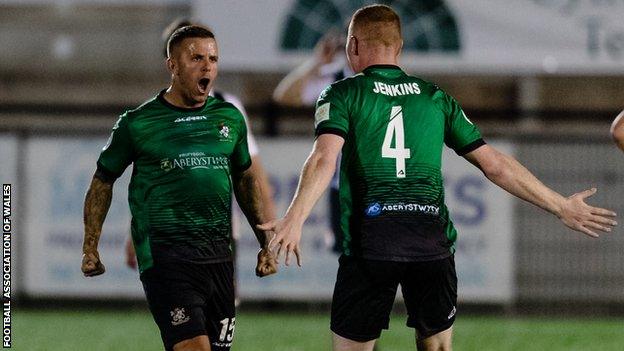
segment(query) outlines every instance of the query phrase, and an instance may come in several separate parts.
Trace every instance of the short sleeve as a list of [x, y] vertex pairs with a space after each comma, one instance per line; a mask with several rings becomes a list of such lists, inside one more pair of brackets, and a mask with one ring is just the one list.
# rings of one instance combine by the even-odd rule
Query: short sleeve
[[247, 138], [247, 127], [244, 119], [241, 114], [240, 123], [241, 121], [241, 129], [238, 135], [239, 139], [237, 141], [232, 154], [231, 159], [231, 166], [233, 171], [240, 172], [247, 170], [251, 165], [251, 156], [250, 156]]
[[317, 101], [315, 116], [315, 133], [317, 137], [322, 134], [334, 134], [346, 138], [349, 131], [349, 115], [346, 106], [346, 100], [344, 97], [336, 87], [336, 84], [332, 84], [321, 93]]
[[476, 126], [470, 121], [456, 100], [442, 91], [436, 92], [443, 95], [440, 102], [442, 110], [444, 111], [446, 120], [445, 125], [445, 136], [444, 140], [446, 145], [455, 151], [458, 155], [462, 156], [472, 151], [485, 144], [480, 132]]
[[126, 114], [123, 114], [114, 125], [110, 136], [105, 146], [104, 146], [97, 162], [98, 169], [98, 173], [103, 175], [107, 178], [113, 180], [121, 176], [126, 168], [133, 162], [134, 156], [134, 152], [128, 124], [128, 118]]
[[[242, 103], [236, 96], [228, 93], [222, 93], [223, 99], [228, 102], [235, 106], [241, 113], [245, 119], [245, 123], [249, 124], [247, 112]], [[255, 156], [259, 154], [259, 149], [250, 128], [247, 126], [247, 140], [249, 153], [251, 157]]]

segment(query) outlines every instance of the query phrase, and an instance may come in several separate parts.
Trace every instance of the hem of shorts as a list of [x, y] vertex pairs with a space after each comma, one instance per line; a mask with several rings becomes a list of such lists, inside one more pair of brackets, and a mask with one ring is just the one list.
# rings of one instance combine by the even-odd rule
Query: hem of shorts
[[197, 329], [195, 330], [191, 330], [176, 338], [171, 342], [169, 342], [164, 345], [167, 351], [173, 351], [173, 349], [174, 345], [180, 342], [197, 337], [203, 335], [208, 335], [206, 331], [206, 330], [201, 329]]
[[381, 335], [381, 330], [376, 336], [366, 335], [358, 335], [346, 332], [343, 332], [338, 330], [334, 326], [330, 326], [331, 331], [340, 336], [347, 339], [358, 342], [366, 342], [378, 339]]
[[453, 256], [453, 252], [447, 252], [431, 256], [389, 256], [375, 255], [361, 254], [352, 256], [359, 257], [369, 260], [381, 261], [402, 262], [423, 262], [441, 260]]
[[454, 317], [453, 319], [449, 320], [449, 322], [440, 327], [433, 330], [431, 330], [426, 333], [421, 333], [414, 325], [410, 325], [410, 322], [406, 323], [406, 326], [411, 328], [416, 329], [418, 337], [421, 338], [427, 338], [437, 334], [446, 330], [452, 327], [454, 323], [455, 319]]

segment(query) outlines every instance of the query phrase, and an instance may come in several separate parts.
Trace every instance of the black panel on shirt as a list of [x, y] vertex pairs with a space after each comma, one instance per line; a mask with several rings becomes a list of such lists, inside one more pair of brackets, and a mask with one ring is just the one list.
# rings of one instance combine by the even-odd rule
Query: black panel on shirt
[[481, 138], [463, 147], [458, 150], [456, 150], [456, 153], [460, 156], [462, 156], [470, 152], [475, 150], [481, 146], [485, 145], [487, 143]]

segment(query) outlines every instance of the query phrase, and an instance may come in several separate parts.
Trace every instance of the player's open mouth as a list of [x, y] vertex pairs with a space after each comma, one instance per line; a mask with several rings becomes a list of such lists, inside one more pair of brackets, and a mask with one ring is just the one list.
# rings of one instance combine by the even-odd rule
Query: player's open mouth
[[201, 78], [198, 83], [198, 88], [201, 94], [205, 94], [208, 92], [207, 90], [210, 80], [209, 78]]

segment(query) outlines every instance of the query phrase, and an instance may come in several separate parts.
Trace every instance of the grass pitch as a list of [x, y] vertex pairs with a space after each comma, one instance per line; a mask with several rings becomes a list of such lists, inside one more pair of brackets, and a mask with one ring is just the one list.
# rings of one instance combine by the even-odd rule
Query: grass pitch
[[[157, 328], [147, 311], [133, 309], [89, 312], [85, 310], [69, 311], [40, 311], [15, 309], [13, 313], [13, 350], [69, 351], [78, 350], [103, 351], [124, 351], [163, 350]], [[620, 351], [624, 349], [624, 319], [510, 318], [492, 316], [478, 317], [459, 315], [454, 328], [454, 351], [523, 350], [573, 351], [582, 350]], [[269, 350], [274, 351], [315, 351], [330, 350], [329, 313], [316, 314], [292, 312], [278, 312], [264, 313], [242, 311], [237, 316], [233, 351]], [[393, 315], [390, 330], [384, 332], [379, 342], [379, 351], [392, 351], [415, 350], [413, 330], [405, 327], [405, 315]]]

